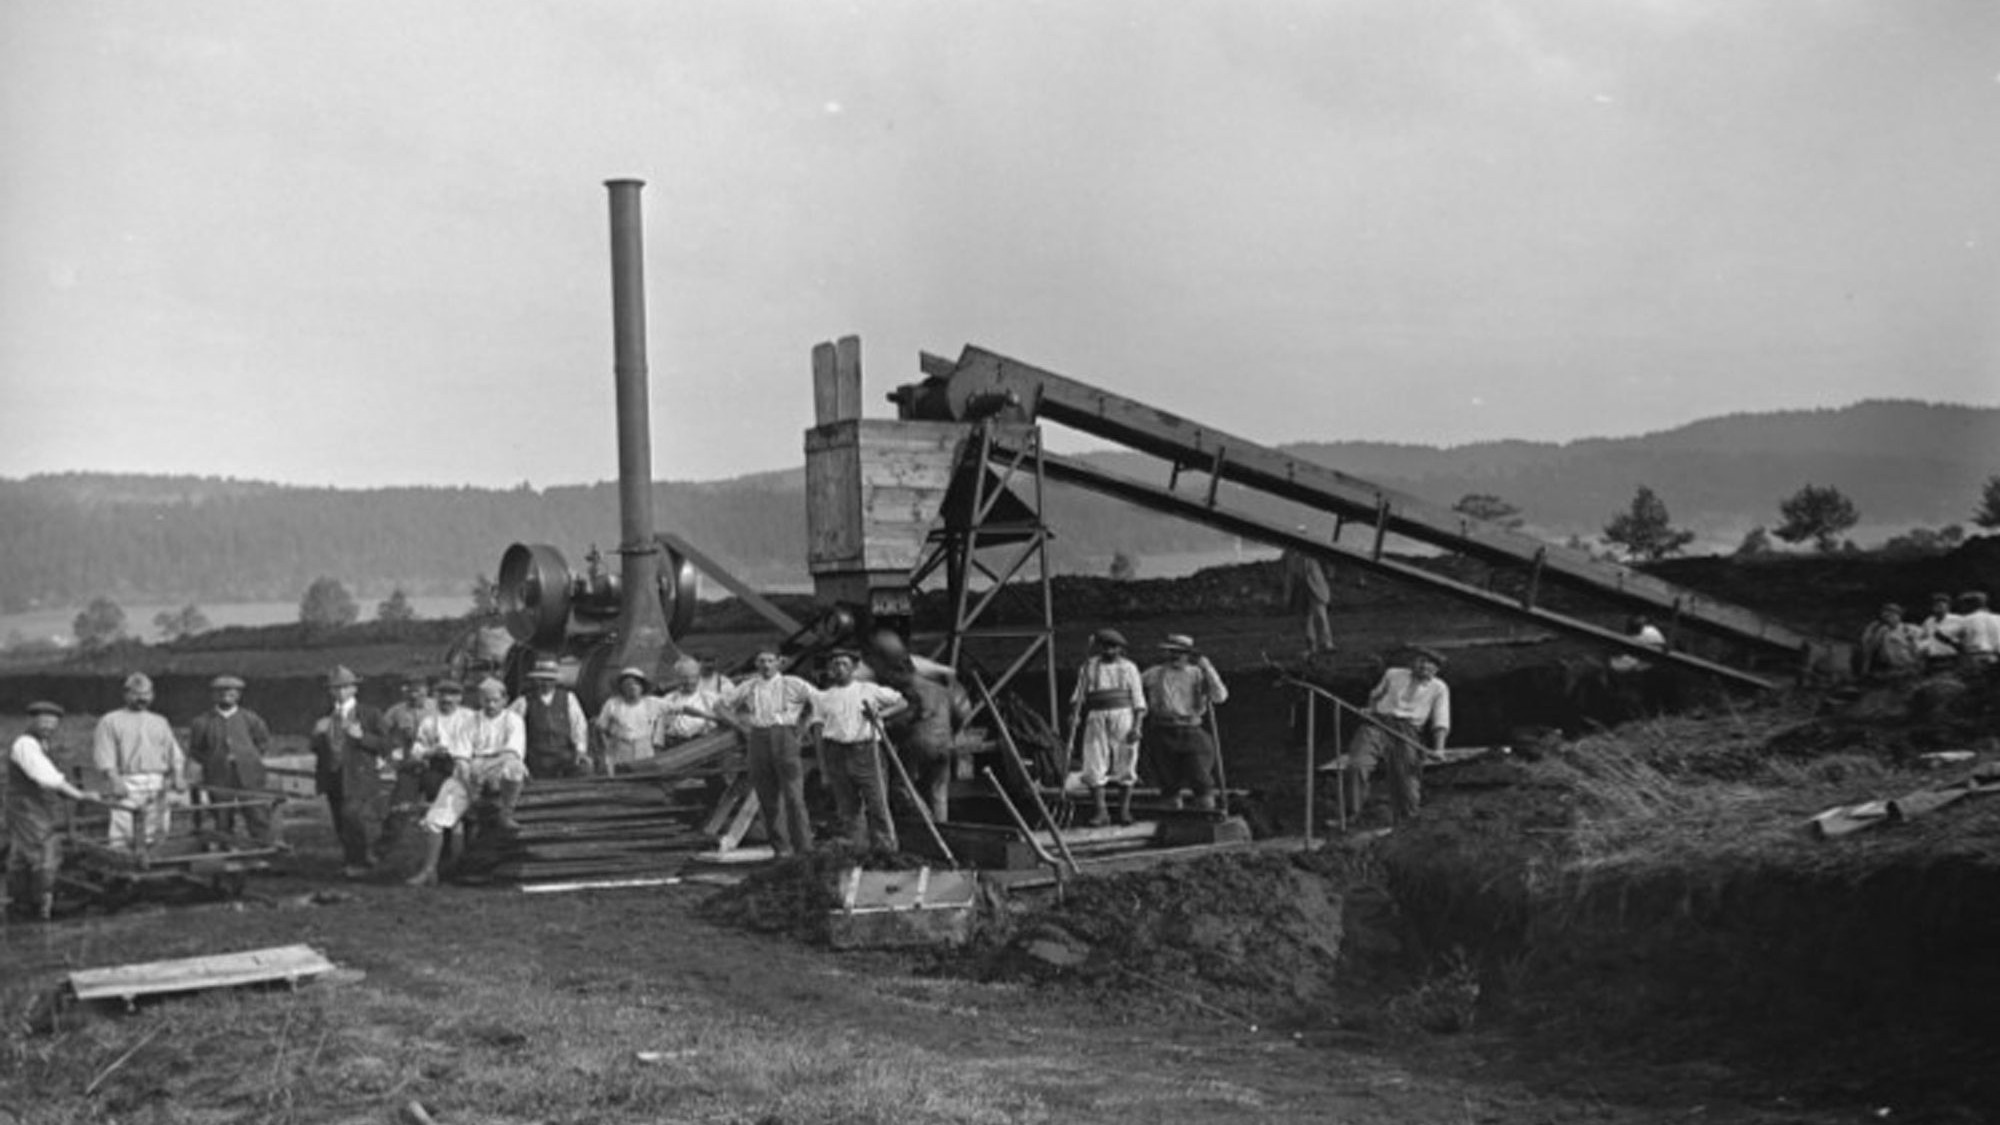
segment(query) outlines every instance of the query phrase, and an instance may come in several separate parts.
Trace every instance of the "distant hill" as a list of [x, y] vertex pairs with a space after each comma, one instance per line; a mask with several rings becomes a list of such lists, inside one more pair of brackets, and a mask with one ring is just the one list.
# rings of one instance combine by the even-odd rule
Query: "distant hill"
[[[0, 610], [80, 603], [103, 593], [127, 602], [294, 600], [317, 575], [337, 576], [368, 605], [398, 586], [413, 594], [463, 593], [477, 575], [492, 575], [504, 546], [515, 541], [554, 543], [577, 564], [589, 544], [614, 549], [619, 527], [615, 482], [533, 489], [419, 488], [340, 490], [222, 479], [71, 473], [0, 482]], [[1777, 523], [1777, 503], [1806, 483], [1836, 486], [1854, 500], [1864, 521], [1853, 537], [1865, 544], [1911, 528], [1965, 522], [1987, 477], [2000, 473], [2000, 409], [1874, 400], [1839, 409], [1732, 415], [1643, 436], [1544, 443], [1501, 441], [1445, 448], [1360, 442], [1298, 444], [1287, 452], [1445, 505], [1472, 491], [1496, 494], [1521, 508], [1530, 531], [1559, 541], [1575, 533], [1591, 539], [1643, 484], [1665, 499], [1677, 523], [1701, 534], [1696, 550], [1731, 548], [1751, 526]], [[718, 481], [660, 481], [653, 492], [658, 526], [683, 534], [760, 587], [799, 588], [806, 582], [803, 472], [795, 468]], [[1099, 572], [1115, 552], [1147, 558], [1227, 547], [1225, 536], [1060, 487], [1048, 500], [1058, 569]], [[1087, 454], [1103, 468], [1163, 484], [1167, 467], [1135, 453]], [[1293, 518], [1278, 505], [1264, 504], [1275, 518]]]

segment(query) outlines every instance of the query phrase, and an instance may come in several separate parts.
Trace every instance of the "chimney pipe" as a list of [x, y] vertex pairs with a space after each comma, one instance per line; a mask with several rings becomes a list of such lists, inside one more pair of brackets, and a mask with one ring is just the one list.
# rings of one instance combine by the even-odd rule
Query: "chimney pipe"
[[595, 668], [601, 682], [582, 686], [596, 698], [610, 697], [618, 668], [636, 666], [656, 675], [661, 663], [679, 656], [668, 633], [660, 597], [660, 547], [656, 539], [653, 520], [642, 230], [640, 199], [643, 180], [607, 180], [609, 194], [614, 332], [614, 365], [619, 456], [620, 546], [623, 603], [617, 625], [617, 637], [609, 658]]

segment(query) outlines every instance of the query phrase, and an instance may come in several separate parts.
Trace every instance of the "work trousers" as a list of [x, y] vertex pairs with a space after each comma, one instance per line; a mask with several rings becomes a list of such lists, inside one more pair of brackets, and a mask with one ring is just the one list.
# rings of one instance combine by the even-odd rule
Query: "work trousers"
[[8, 890], [16, 898], [34, 905], [53, 892], [61, 861], [61, 838], [57, 831], [57, 814], [42, 801], [9, 801], [6, 809], [8, 850], [6, 878]]
[[841, 742], [822, 738], [820, 745], [821, 764], [825, 779], [833, 794], [842, 829], [847, 839], [858, 847], [874, 847], [891, 851], [897, 850], [898, 843], [887, 805], [885, 784], [876, 741]]
[[384, 802], [378, 785], [355, 786], [337, 773], [319, 775], [318, 783], [327, 800], [342, 849], [344, 865], [350, 867], [368, 867], [373, 865], [373, 849]]
[[1392, 808], [1398, 820], [1415, 818], [1421, 802], [1421, 770], [1420, 731], [1415, 725], [1402, 720], [1383, 717], [1382, 722], [1406, 737], [1394, 737], [1373, 723], [1363, 723], [1350, 742], [1347, 754], [1349, 761], [1348, 799], [1350, 816], [1358, 816], [1365, 805], [1372, 776], [1379, 767], [1386, 766]]
[[132, 847], [136, 821], [142, 847], [157, 844], [166, 838], [171, 826], [171, 810], [166, 798], [166, 775], [162, 773], [119, 774], [118, 779], [123, 788], [126, 802], [140, 807], [138, 811], [116, 809], [110, 814], [108, 841], [115, 847]]
[[1136, 783], [1137, 744], [1126, 737], [1134, 730], [1135, 712], [1127, 707], [1086, 712], [1082, 720], [1082, 770], [1084, 783], [1091, 788], [1100, 788], [1107, 783], [1130, 786]]
[[1199, 808], [1213, 808], [1216, 788], [1215, 779], [1216, 747], [1208, 732], [1198, 725], [1153, 724], [1147, 728], [1146, 746], [1162, 795], [1178, 805], [1182, 789], [1191, 790]]
[[499, 794], [507, 783], [524, 784], [528, 779], [528, 773], [519, 756], [512, 753], [501, 753], [458, 760], [453, 773], [442, 783], [422, 822], [424, 830], [437, 834], [448, 832], [459, 825], [478, 798]]
[[812, 832], [805, 805], [804, 782], [805, 771], [796, 727], [788, 726], [755, 727], [746, 732], [748, 774], [759, 803], [759, 811], [767, 838], [780, 857], [812, 847]]

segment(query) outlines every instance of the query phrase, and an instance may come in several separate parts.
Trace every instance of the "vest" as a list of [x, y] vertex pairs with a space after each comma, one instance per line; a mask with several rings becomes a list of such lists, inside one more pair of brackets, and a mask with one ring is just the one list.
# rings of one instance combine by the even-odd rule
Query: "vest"
[[[61, 812], [61, 794], [42, 788], [13, 758], [10, 752], [6, 757], [7, 773], [7, 807], [10, 818], [37, 819], [53, 824]], [[41, 742], [45, 753], [54, 758], [54, 744], [38, 735], [31, 735]]]
[[526, 695], [525, 722], [527, 755], [530, 760], [565, 759], [572, 758], [578, 748], [573, 745], [568, 706], [569, 693], [558, 686], [546, 706], [537, 694]]

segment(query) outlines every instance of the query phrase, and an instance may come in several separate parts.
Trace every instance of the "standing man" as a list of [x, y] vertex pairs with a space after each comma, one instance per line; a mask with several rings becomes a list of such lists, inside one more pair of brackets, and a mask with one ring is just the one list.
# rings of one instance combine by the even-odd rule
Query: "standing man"
[[782, 672], [782, 659], [775, 648], [765, 648], [755, 655], [755, 674], [723, 693], [721, 714], [733, 717], [743, 730], [747, 751], [747, 770], [757, 798], [766, 835], [779, 858], [810, 850], [813, 840], [805, 803], [804, 784], [805, 771], [800, 750], [800, 727], [815, 691], [805, 679]]
[[716, 730], [716, 715], [723, 707], [724, 694], [704, 686], [702, 665], [697, 658], [683, 655], [671, 666], [675, 682], [659, 699], [663, 716], [660, 732], [660, 746], [670, 748], [712, 733]]
[[387, 795], [387, 812], [382, 827], [382, 840], [397, 840], [409, 813], [428, 804], [422, 800], [423, 770], [418, 760], [417, 745], [420, 730], [426, 719], [436, 714], [438, 708], [422, 675], [404, 675], [401, 684], [402, 698], [385, 712], [384, 721], [391, 743], [391, 752], [381, 763], [380, 772]]
[[1926, 672], [1934, 672], [1946, 670], [1956, 663], [1958, 650], [1952, 637], [1958, 628], [1960, 619], [1952, 610], [1952, 599], [1947, 593], [1934, 593], [1930, 599], [1930, 613], [1918, 628], [1921, 635], [1919, 646]]
[[539, 657], [528, 675], [529, 689], [510, 706], [512, 711], [523, 719], [527, 737], [526, 763], [530, 776], [549, 778], [573, 777], [588, 773], [589, 728], [585, 713], [573, 693], [558, 685], [559, 673], [557, 661]]
[[52, 760], [56, 733], [64, 712], [58, 704], [37, 701], [28, 705], [29, 727], [12, 745], [7, 762], [8, 785], [5, 809], [9, 843], [7, 871], [8, 894], [42, 921], [52, 918], [53, 894], [61, 860], [60, 839], [55, 830], [62, 815], [62, 800], [93, 799], [66, 779]]
[[[1308, 656], [1334, 648], [1329, 612], [1331, 597], [1331, 583], [1325, 567], [1317, 558], [1288, 547], [1282, 557], [1283, 598], [1288, 608], [1302, 615]], [[1296, 529], [1303, 536], [1308, 529], [1302, 525]]]
[[874, 646], [880, 662], [880, 681], [904, 695], [909, 707], [899, 714], [891, 732], [895, 743], [889, 750], [899, 754], [933, 821], [945, 824], [949, 815], [949, 792], [958, 733], [970, 722], [972, 710], [966, 693], [944, 668], [942, 676], [924, 673], [905, 649], [899, 636], [890, 631], [877, 637]]
[[1981, 591], [1969, 591], [1959, 595], [1957, 619], [1941, 633], [1956, 649], [1960, 670], [1977, 674], [1987, 673], [2000, 666], [2000, 616], [1989, 610], [1987, 593]]
[[904, 696], [886, 685], [854, 679], [860, 656], [854, 649], [841, 648], [828, 653], [829, 686], [813, 693], [811, 726], [818, 729], [822, 771], [833, 794], [845, 836], [857, 847], [872, 847], [894, 852], [899, 845], [887, 804], [886, 782], [879, 756], [882, 752], [871, 716], [878, 719], [893, 714], [905, 705]]
[[664, 701], [649, 693], [650, 679], [642, 668], [628, 667], [618, 672], [617, 695], [605, 702], [593, 726], [599, 770], [604, 776], [613, 776], [619, 767], [653, 758], [661, 735], [661, 727], [666, 718]]
[[1421, 801], [1421, 766], [1426, 744], [1433, 753], [1443, 751], [1451, 723], [1449, 687], [1438, 677], [1444, 658], [1429, 648], [1411, 648], [1409, 667], [1389, 667], [1371, 693], [1367, 709], [1374, 722], [1362, 721], [1348, 746], [1350, 818], [1359, 816], [1365, 804], [1371, 777], [1379, 765], [1386, 762], [1393, 810], [1399, 821], [1415, 818]]
[[[1227, 688], [1209, 660], [1196, 652], [1191, 636], [1173, 633], [1159, 645], [1167, 660], [1148, 669], [1142, 677], [1147, 708], [1147, 744], [1162, 791], [1174, 808], [1182, 807], [1181, 789], [1192, 789], [1197, 810], [1213, 810], [1217, 807], [1215, 773], [1218, 749], [1205, 724], [1214, 706], [1228, 700]], [[1121, 823], [1130, 823], [1129, 808], [1121, 807]]]
[[1147, 709], [1143, 682], [1137, 666], [1124, 656], [1128, 643], [1116, 629], [1099, 629], [1092, 639], [1093, 652], [1079, 670], [1071, 700], [1071, 725], [1081, 738], [1083, 781], [1092, 794], [1093, 810], [1090, 826], [1102, 827], [1112, 822], [1104, 794], [1107, 783], [1121, 789], [1120, 816], [1128, 824], [1131, 792], [1137, 781], [1136, 768], [1142, 723]]
[[166, 719], [148, 710], [154, 698], [153, 682], [145, 674], [134, 672], [124, 682], [125, 708], [102, 716], [94, 731], [92, 755], [94, 769], [105, 778], [110, 796], [133, 808], [115, 809], [110, 817], [109, 840], [113, 845], [131, 844], [134, 833], [134, 808], [141, 810], [140, 844], [149, 845], [164, 838], [170, 826], [169, 796], [185, 792], [185, 755]]
[[[203, 786], [255, 791], [265, 786], [263, 756], [270, 747], [271, 735], [266, 722], [255, 712], [240, 706], [245, 681], [233, 675], [221, 675], [211, 682], [213, 707], [192, 719], [189, 729], [188, 755], [201, 767]], [[256, 841], [268, 840], [271, 828], [268, 811], [262, 804], [241, 809], [245, 829]], [[225, 834], [234, 831], [236, 810], [224, 809], [215, 813], [218, 826]]]
[[440, 711], [424, 728], [423, 746], [429, 767], [437, 769], [439, 756], [448, 759], [453, 765], [422, 821], [426, 852], [421, 868], [405, 882], [414, 886], [436, 885], [445, 834], [458, 826], [477, 798], [496, 798], [500, 830], [515, 834], [521, 829], [513, 814], [529, 772], [524, 763], [527, 730], [521, 717], [508, 708], [504, 683], [491, 677], [479, 685], [480, 705], [477, 713], [463, 711], [456, 705], [463, 688], [453, 682], [439, 685]]
[[1876, 619], [1863, 630], [1857, 655], [1858, 673], [1863, 680], [1886, 682], [1907, 679], [1921, 671], [1923, 659], [1920, 649], [1923, 639], [1922, 631], [1903, 620], [1903, 606], [1890, 601], [1882, 606]]
[[309, 742], [316, 761], [316, 781], [321, 792], [326, 795], [343, 852], [343, 875], [351, 879], [363, 877], [376, 866], [373, 834], [380, 821], [381, 787], [380, 762], [390, 751], [391, 742], [381, 711], [357, 701], [359, 678], [343, 665], [329, 675], [330, 710], [313, 725]]

